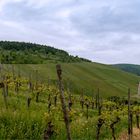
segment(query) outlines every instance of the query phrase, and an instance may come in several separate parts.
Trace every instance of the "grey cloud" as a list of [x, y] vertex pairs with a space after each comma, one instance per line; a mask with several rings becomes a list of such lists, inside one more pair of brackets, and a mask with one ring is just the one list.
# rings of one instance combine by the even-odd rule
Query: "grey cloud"
[[6, 5], [5, 6], [3, 9], [4, 10], [3, 14], [3, 18], [6, 19], [10, 20], [23, 21], [36, 20], [36, 21], [40, 20], [44, 18], [44, 13], [46, 13], [42, 10], [37, 10], [28, 6], [25, 2], [20, 2], [22, 3], [10, 3]]
[[[41, 1], [33, 0], [17, 0], [13, 2], [6, 0], [8, 4], [5, 4], [0, 12], [0, 40], [15, 40], [33, 42], [51, 45], [58, 48], [66, 50], [72, 54], [77, 55], [91, 59], [94, 61], [106, 63], [119, 63], [123, 62], [136, 63], [140, 63], [137, 59], [140, 59], [140, 51], [139, 47], [140, 41], [140, 9], [139, 11], [140, 3], [138, 0], [129, 0], [125, 1], [117, 0], [99, 0], [101, 1], [93, 0], [66, 0], [68, 1], [62, 0], [58, 1], [52, 0], [39, 0]], [[127, 57], [129, 53], [130, 57]]]
[[[139, 33], [140, 29], [140, 25], [139, 27], [140, 21], [140, 13], [139, 15], [140, 9], [139, 11], [140, 4], [139, 2], [135, 2], [137, 3], [133, 5], [127, 5], [128, 7], [125, 6], [125, 4], [122, 8], [120, 4], [118, 7], [112, 8], [111, 5], [103, 6], [94, 11], [94, 7], [93, 9], [89, 4], [89, 8], [87, 8], [83, 10], [81, 9], [78, 14], [74, 14], [71, 18], [71, 20], [76, 29], [78, 29], [85, 32], [87, 34], [93, 34], [107, 32], [134, 32]], [[119, 1], [120, 3], [122, 2], [120, 1]]]

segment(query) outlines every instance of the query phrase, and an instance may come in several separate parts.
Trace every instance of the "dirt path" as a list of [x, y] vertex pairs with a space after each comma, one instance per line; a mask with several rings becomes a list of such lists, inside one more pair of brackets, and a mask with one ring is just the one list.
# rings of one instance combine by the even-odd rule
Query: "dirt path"
[[[133, 135], [132, 140], [140, 140], [140, 129], [134, 128], [133, 129]], [[117, 140], [128, 140], [128, 136], [127, 132], [128, 131], [124, 132], [121, 134], [119, 139]]]

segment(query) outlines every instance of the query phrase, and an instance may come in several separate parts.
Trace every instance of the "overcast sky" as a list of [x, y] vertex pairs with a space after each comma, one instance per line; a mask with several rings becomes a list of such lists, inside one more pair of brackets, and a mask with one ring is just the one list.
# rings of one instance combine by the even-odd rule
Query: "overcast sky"
[[140, 64], [140, 0], [0, 0], [0, 40], [24, 41], [50, 45], [67, 51], [71, 54], [76, 55], [90, 59], [97, 62], [106, 63], [131, 63]]

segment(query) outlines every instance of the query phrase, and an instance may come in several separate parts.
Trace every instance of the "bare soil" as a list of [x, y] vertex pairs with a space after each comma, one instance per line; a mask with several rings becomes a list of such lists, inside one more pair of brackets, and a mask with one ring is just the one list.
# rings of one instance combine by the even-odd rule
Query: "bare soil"
[[[140, 129], [136, 128], [133, 128], [133, 133], [132, 140], [140, 140]], [[123, 132], [120, 136], [118, 140], [128, 140], [128, 135], [126, 130], [125, 132]]]

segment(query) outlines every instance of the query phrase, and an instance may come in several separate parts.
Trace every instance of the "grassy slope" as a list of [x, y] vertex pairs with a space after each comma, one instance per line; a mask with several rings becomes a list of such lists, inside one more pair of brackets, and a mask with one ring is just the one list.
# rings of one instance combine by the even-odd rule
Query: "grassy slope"
[[[63, 75], [64, 79], [68, 80], [71, 82], [71, 86], [73, 90], [76, 93], [80, 93], [83, 89], [85, 90], [85, 94], [89, 95], [93, 95], [93, 89], [95, 94], [96, 93], [98, 88], [100, 88], [100, 90], [101, 96], [105, 97], [114, 95], [123, 96], [127, 95], [127, 89], [130, 88], [133, 94], [136, 94], [137, 92], [138, 81], [140, 81], [140, 77], [134, 75], [114, 68], [110, 66], [96, 63], [71, 63], [67, 64], [63, 63], [62, 65], [63, 71]], [[26, 66], [24, 65], [20, 65], [23, 73], [27, 75], [29, 74], [29, 70], [33, 72], [36, 68], [39, 72], [41, 80], [42, 79], [47, 81], [49, 76], [51, 80], [55, 80], [57, 78], [56, 75], [55, 64], [49, 64], [33, 65], [27, 64]]]
[[[7, 100], [7, 110], [5, 107], [5, 103], [3, 97], [2, 91], [0, 88], [0, 140], [11, 140], [9, 139], [16, 140], [24, 139], [31, 140], [42, 140], [44, 135], [44, 131], [47, 127], [48, 122], [51, 120], [53, 125], [54, 125], [53, 130], [55, 131], [51, 139], [49, 140], [66, 140], [66, 135], [65, 126], [62, 118], [63, 114], [60, 108], [61, 108], [60, 100], [58, 97], [56, 108], [54, 105], [54, 96], [57, 93], [53, 91], [54, 87], [50, 87], [45, 89], [45, 91], [40, 93], [39, 98], [39, 102], [36, 102], [35, 99], [36, 91], [32, 92], [34, 93], [29, 92], [26, 82], [23, 82], [18, 94], [16, 93], [15, 92], [14, 88], [14, 84], [10, 84], [8, 89], [9, 89]], [[91, 108], [91, 104], [90, 103], [89, 113], [89, 117], [87, 121], [86, 116], [86, 107], [82, 110], [80, 105], [79, 102], [79, 96], [74, 95], [72, 98], [73, 102], [72, 109], [70, 113], [71, 119], [72, 120], [70, 124], [71, 126], [71, 131], [72, 139], [75, 140], [95, 140], [96, 138], [96, 127], [98, 116], [98, 110], [94, 109]], [[115, 136], [116, 134], [117, 138], [122, 131], [127, 129], [127, 113], [126, 115], [122, 117], [121, 121], [116, 125], [115, 126]], [[111, 140], [112, 137], [111, 134], [110, 128], [105, 125], [101, 128], [100, 140]], [[51, 111], [52, 112], [48, 113], [48, 100], [47, 100], [49, 95], [51, 95]], [[32, 98], [30, 106], [30, 108], [27, 108], [27, 97], [29, 97], [29, 96]], [[66, 102], [68, 102], [68, 98], [66, 98]]]
[[129, 72], [140, 76], [140, 65], [128, 64], [115, 64], [117, 65], [112, 65], [115, 67], [127, 72]]

